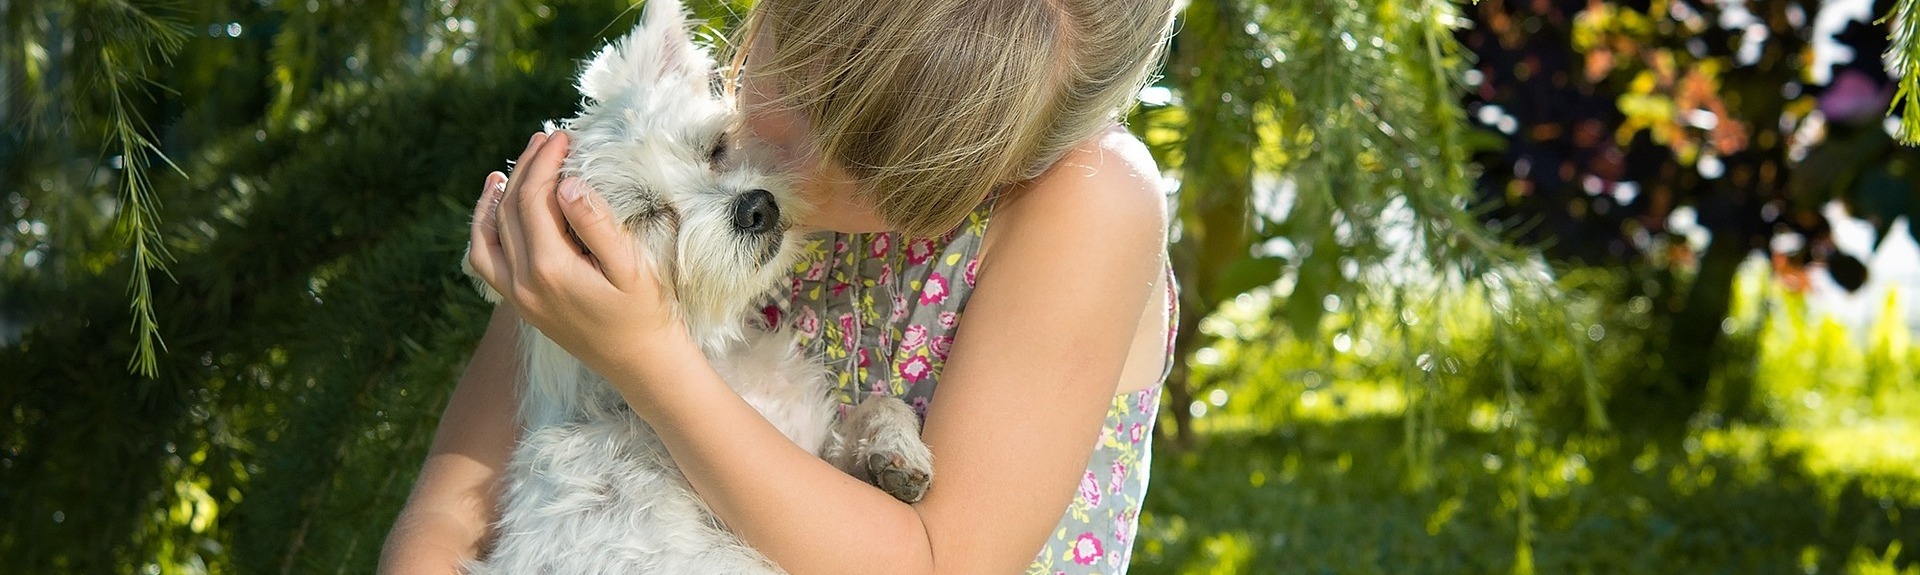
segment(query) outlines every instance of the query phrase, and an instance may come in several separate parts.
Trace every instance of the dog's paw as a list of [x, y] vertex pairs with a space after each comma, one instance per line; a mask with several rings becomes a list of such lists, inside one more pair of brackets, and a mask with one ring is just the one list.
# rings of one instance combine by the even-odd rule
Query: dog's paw
[[861, 443], [866, 453], [864, 460], [868, 477], [873, 484], [904, 502], [917, 502], [924, 496], [932, 480], [932, 454], [920, 436], [919, 419], [909, 407], [897, 397], [872, 398], [859, 406], [866, 421], [865, 438]]
[[473, 284], [477, 292], [487, 301], [491, 303], [499, 303], [503, 299], [501, 295], [489, 286], [478, 274], [471, 265], [471, 247], [469, 247], [468, 253], [463, 256], [461, 262], [462, 271]]
[[[915, 458], [898, 453], [875, 452], [869, 454], [866, 462], [868, 471], [876, 486], [903, 502], [914, 503], [921, 500], [930, 486], [932, 477], [930, 466], [916, 465]], [[929, 457], [917, 461], [930, 461]]]
[[932, 454], [920, 436], [919, 418], [906, 403], [895, 397], [873, 397], [859, 404], [836, 426], [834, 443], [827, 450], [826, 459], [846, 472], [883, 490], [901, 501], [911, 503], [922, 500], [933, 480]]

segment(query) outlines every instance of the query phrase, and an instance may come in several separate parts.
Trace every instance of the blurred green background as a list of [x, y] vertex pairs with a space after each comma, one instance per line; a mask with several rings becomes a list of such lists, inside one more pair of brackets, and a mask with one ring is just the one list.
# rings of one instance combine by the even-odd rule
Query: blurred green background
[[[1912, 222], [1920, 213], [1920, 155], [1896, 142], [1920, 126], [1919, 99], [1911, 2], [1500, 0], [1198, 0], [1185, 7], [1163, 77], [1143, 93], [1129, 126], [1152, 146], [1171, 187], [1183, 315], [1133, 567], [1138, 573], [1919, 573], [1920, 477], [1920, 255]], [[368, 573], [419, 466], [440, 410], [489, 313], [458, 270], [474, 188], [543, 120], [569, 115], [578, 60], [634, 22], [627, 0], [0, 0], [0, 499], [0, 573]], [[718, 36], [748, 4], [690, 1]]]

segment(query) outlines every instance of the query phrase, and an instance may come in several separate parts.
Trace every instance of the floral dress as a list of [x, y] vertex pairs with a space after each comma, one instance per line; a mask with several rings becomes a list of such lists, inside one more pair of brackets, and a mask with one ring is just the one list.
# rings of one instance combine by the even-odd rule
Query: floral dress
[[[823, 233], [808, 239], [806, 256], [794, 267], [788, 294], [777, 294], [763, 310], [765, 325], [787, 324], [808, 353], [826, 360], [843, 416], [865, 395], [889, 395], [904, 399], [923, 419], [974, 284], [979, 250], [989, 221], [991, 199], [972, 212], [961, 226], [939, 238], [913, 239], [890, 233], [852, 234]], [[1151, 438], [1161, 389], [1159, 385], [1114, 397], [1074, 499], [1027, 572], [1033, 574], [1123, 574], [1127, 568], [1143, 497], [1147, 488]], [[1171, 280], [1167, 281], [1170, 319], [1178, 316]], [[1170, 370], [1173, 327], [1169, 326], [1166, 368]]]

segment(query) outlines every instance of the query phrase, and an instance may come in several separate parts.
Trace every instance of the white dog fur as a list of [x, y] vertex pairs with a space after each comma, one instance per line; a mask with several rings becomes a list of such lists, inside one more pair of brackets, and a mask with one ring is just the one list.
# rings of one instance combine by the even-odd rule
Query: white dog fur
[[[573, 142], [561, 173], [582, 178], [606, 200], [640, 246], [708, 360], [728, 384], [796, 444], [905, 501], [917, 501], [931, 481], [931, 455], [919, 438], [918, 418], [896, 398], [868, 399], [835, 427], [828, 380], [820, 362], [801, 355], [788, 332], [747, 328], [751, 303], [784, 280], [799, 253], [800, 239], [791, 225], [807, 206], [774, 174], [766, 154], [730, 137], [741, 128], [733, 102], [715, 92], [711, 57], [690, 39], [678, 0], [652, 0], [645, 6], [640, 27], [597, 54], [580, 76], [579, 87], [586, 100], [579, 115], [562, 123]], [[524, 432], [507, 470], [493, 546], [483, 559], [466, 565], [469, 574], [547, 575], [635, 573], [778, 573], [780, 569], [724, 529], [687, 483], [655, 434], [604, 381], [531, 326], [521, 326], [525, 383], [518, 414]]]

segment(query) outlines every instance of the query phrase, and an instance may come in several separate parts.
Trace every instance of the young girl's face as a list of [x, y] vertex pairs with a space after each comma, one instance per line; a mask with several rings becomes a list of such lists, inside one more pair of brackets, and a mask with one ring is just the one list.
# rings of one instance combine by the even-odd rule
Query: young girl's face
[[[801, 228], [811, 230], [823, 229], [846, 233], [856, 233], [886, 231], [890, 228], [877, 214], [871, 204], [858, 197], [851, 176], [835, 162], [818, 160], [814, 156], [813, 138], [807, 118], [793, 109], [781, 109], [773, 104], [779, 97], [776, 86], [748, 74], [740, 86], [738, 101], [744, 113], [747, 136], [756, 141], [748, 145], [766, 145], [785, 168], [793, 173], [799, 194], [815, 206], [809, 216], [798, 222]], [[750, 52], [746, 64], [750, 70], [754, 60]], [[755, 42], [768, 42], [770, 38], [760, 37]]]

